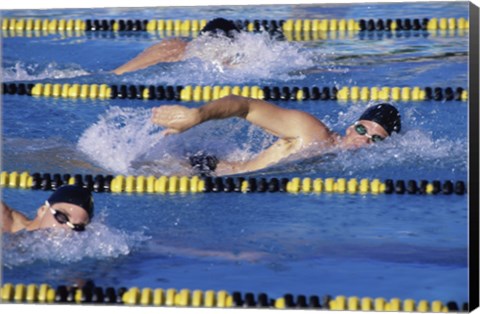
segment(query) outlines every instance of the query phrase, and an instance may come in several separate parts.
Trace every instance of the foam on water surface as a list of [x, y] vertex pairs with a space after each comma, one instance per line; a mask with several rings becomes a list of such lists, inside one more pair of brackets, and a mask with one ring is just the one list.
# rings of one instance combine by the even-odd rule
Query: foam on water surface
[[3, 234], [3, 266], [10, 268], [27, 264], [32, 264], [38, 261], [57, 262], [63, 264], [67, 264], [80, 261], [85, 258], [89, 258], [102, 260], [129, 255], [132, 251], [150, 238], [144, 234], [144, 231], [128, 232], [114, 228], [105, 224], [105, 220], [106, 216], [104, 212], [95, 218], [93, 222], [89, 224], [84, 232], [75, 232], [63, 229], [42, 229], [31, 232], [23, 231], [13, 234]]
[[67, 65], [62, 65], [52, 62], [47, 64], [29, 63], [18, 61], [18, 62], [6, 64], [1, 68], [1, 76], [3, 77], [3, 81], [7, 82], [18, 81], [31, 81], [49, 79], [61, 79], [74, 78], [84, 76], [91, 74], [80, 67], [80, 66], [71, 64]]

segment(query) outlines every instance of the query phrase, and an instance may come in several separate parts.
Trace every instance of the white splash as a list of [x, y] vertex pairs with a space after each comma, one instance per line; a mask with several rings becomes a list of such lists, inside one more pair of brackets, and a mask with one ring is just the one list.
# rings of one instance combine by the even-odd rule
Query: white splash
[[236, 40], [232, 41], [224, 37], [217, 37], [203, 36], [193, 39], [187, 47], [185, 61], [173, 63], [161, 63], [150, 67], [144, 70], [128, 73], [121, 78], [125, 83], [138, 82], [144, 84], [156, 84], [160, 81], [168, 85], [183, 85], [187, 84], [208, 85], [224, 82], [224, 84], [249, 84], [253, 79], [260, 80], [276, 78], [285, 82], [304, 78], [302, 71], [309, 69], [318, 65], [319, 57], [301, 44], [296, 42], [282, 41], [272, 38], [266, 33], [241, 33], [236, 36]]
[[151, 111], [146, 109], [137, 109], [129, 108], [111, 107], [104, 114], [99, 117], [99, 121], [91, 126], [82, 134], [76, 147], [92, 159], [91, 160], [108, 170], [118, 173], [127, 173], [133, 160], [144, 154], [164, 136], [159, 133], [159, 128], [153, 125], [150, 121], [150, 117]]
[[76, 65], [69, 65], [65, 67], [60, 67], [56, 62], [49, 63], [45, 66], [41, 66], [38, 64], [28, 64], [21, 62], [16, 62], [15, 64], [8, 66], [4, 66], [1, 70], [4, 82], [19, 81], [28, 81], [46, 79], [56, 79], [73, 78], [88, 75], [91, 74]]
[[40, 260], [45, 261], [57, 262], [65, 264], [79, 261], [85, 258], [101, 259], [114, 258], [130, 254], [134, 249], [151, 238], [146, 236], [143, 231], [129, 232], [124, 231], [108, 226], [103, 223], [105, 219], [105, 215], [101, 215], [86, 227], [86, 231], [82, 232], [74, 232], [62, 229], [45, 229], [34, 231], [24, 231], [13, 234], [3, 234], [3, 265], [9, 268], [25, 264], [30, 264]]
[[279, 79], [286, 80], [291, 79], [289, 72], [308, 68], [314, 66], [313, 56], [298, 43], [285, 41], [280, 41], [273, 38], [267, 33], [248, 33], [244, 32], [236, 35], [234, 42], [223, 36], [217, 37], [201, 36], [193, 40], [188, 47], [186, 54], [187, 58], [198, 58], [205, 62], [208, 62], [214, 65], [217, 72], [235, 74], [241, 79], [248, 79], [254, 77], [257, 79], [270, 78], [274, 75]]
[[[269, 146], [273, 137], [264, 133], [257, 127], [250, 125], [242, 119], [236, 119], [213, 121], [204, 123], [183, 133], [164, 137], [161, 133], [161, 128], [152, 124], [150, 120], [151, 111], [143, 108], [128, 108], [112, 107], [99, 117], [99, 121], [90, 126], [81, 136], [77, 145], [77, 149], [88, 156], [93, 163], [109, 171], [122, 174], [191, 175], [191, 168], [188, 163], [188, 156], [201, 152], [217, 156], [218, 158], [232, 161], [247, 160], [260, 150]], [[249, 138], [245, 141], [239, 141], [245, 137], [245, 133]]]

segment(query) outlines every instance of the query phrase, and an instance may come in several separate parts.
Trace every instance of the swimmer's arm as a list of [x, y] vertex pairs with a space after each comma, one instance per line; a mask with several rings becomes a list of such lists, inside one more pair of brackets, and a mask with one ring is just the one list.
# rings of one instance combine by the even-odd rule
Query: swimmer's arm
[[320, 120], [305, 112], [297, 110], [285, 109], [263, 100], [231, 95], [205, 105], [199, 108], [201, 119], [202, 122], [214, 119], [222, 119], [232, 117], [238, 117], [243, 118], [255, 125], [276, 136], [283, 139], [300, 139], [309, 142], [320, 139], [326, 140], [330, 135], [330, 131]]
[[133, 59], [121, 66], [114, 70], [112, 72], [118, 75], [128, 72], [137, 71], [135, 70], [143, 69], [161, 62], [176, 62], [182, 60], [184, 55], [185, 50], [188, 43], [182, 40], [178, 39], [169, 39], [163, 41], [148, 48]]
[[250, 172], [262, 169], [279, 161], [277, 160], [266, 160], [262, 157], [258, 158], [256, 157], [252, 159], [245, 161], [234, 161], [220, 160], [217, 165], [215, 172], [216, 175], [221, 176], [231, 175], [243, 173]]
[[254, 157], [243, 161], [234, 161], [220, 160], [217, 165], [215, 172], [216, 174], [221, 176], [241, 173], [250, 172], [262, 169], [277, 163], [287, 157], [300, 151], [304, 146], [302, 142], [293, 140], [283, 139], [279, 139], [269, 147], [263, 150]]
[[331, 136], [331, 131], [319, 120], [307, 113], [301, 111], [285, 109], [262, 100], [243, 97], [234, 95], [230, 95], [206, 104], [199, 108], [189, 108], [177, 105], [171, 106], [163, 106], [152, 109], [152, 122], [162, 126], [167, 127], [165, 134], [172, 134], [182, 132], [194, 126], [210, 120], [231, 118], [236, 117], [243, 118], [255, 125], [278, 137], [285, 139], [298, 139], [308, 143], [317, 140], [328, 140]]

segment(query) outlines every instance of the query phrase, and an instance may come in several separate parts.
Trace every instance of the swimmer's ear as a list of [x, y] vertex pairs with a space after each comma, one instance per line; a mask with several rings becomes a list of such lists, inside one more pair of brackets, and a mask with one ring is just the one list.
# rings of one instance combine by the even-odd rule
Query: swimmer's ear
[[37, 216], [39, 217], [43, 217], [47, 211], [47, 209], [48, 209], [46, 205], [42, 205], [37, 211]]

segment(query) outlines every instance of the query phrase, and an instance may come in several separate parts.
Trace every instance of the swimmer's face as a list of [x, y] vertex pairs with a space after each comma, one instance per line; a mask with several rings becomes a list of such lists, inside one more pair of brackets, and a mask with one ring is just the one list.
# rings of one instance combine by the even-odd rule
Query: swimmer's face
[[89, 217], [86, 211], [80, 206], [68, 203], [56, 203], [52, 205], [47, 203], [39, 209], [39, 215], [42, 215], [38, 229], [51, 228], [60, 228], [77, 231], [82, 231], [89, 222]]
[[346, 135], [343, 140], [343, 144], [348, 148], [359, 148], [382, 140], [388, 137], [388, 133], [386, 131], [382, 126], [375, 122], [367, 120], [358, 120], [355, 124], [348, 127], [346, 131]]

